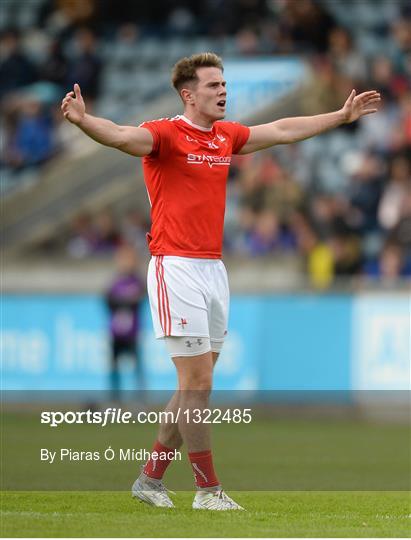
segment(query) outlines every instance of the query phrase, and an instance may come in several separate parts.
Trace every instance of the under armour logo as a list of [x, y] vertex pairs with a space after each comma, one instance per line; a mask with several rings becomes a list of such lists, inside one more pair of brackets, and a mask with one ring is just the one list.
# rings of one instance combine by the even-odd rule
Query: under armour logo
[[194, 344], [198, 344], [196, 345], [201, 346], [203, 344], [203, 340], [200, 338], [198, 338], [193, 342], [189, 340], [186, 340], [185, 343], [187, 347], [187, 348], [191, 348], [193, 345]]
[[186, 136], [186, 140], [189, 142], [194, 142], [198, 143], [198, 140], [195, 139], [190, 137], [187, 135]]

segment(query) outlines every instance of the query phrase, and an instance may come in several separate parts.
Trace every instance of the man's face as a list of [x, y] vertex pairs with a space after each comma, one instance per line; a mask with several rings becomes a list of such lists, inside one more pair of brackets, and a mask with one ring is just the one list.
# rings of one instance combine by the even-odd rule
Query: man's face
[[197, 113], [213, 121], [225, 118], [226, 100], [226, 81], [224, 80], [222, 71], [218, 68], [212, 67], [203, 67], [197, 69], [198, 82], [190, 88], [190, 93], [188, 97], [188, 104], [194, 107]]

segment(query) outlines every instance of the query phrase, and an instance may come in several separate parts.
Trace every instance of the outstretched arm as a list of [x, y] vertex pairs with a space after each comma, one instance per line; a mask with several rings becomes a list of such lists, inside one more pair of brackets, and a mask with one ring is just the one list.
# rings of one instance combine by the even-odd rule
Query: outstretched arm
[[120, 126], [109, 120], [92, 116], [85, 112], [85, 106], [79, 85], [75, 83], [74, 91], [68, 92], [62, 102], [61, 109], [65, 118], [74, 124], [95, 141], [104, 145], [118, 149], [134, 156], [144, 156], [151, 153], [153, 145], [153, 137], [148, 129], [131, 126]]
[[354, 89], [340, 110], [334, 112], [312, 116], [288, 118], [282, 119], [266, 124], [251, 127], [249, 139], [240, 152], [240, 154], [246, 154], [270, 147], [279, 144], [293, 143], [322, 133], [345, 123], [350, 123], [365, 115], [377, 112], [378, 109], [374, 108], [376, 103], [380, 101], [380, 94], [375, 91], [370, 91], [357, 95]]

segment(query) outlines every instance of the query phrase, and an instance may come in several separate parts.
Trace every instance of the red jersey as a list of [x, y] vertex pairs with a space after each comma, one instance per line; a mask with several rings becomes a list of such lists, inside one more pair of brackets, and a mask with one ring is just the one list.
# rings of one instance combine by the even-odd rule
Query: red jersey
[[148, 238], [151, 255], [173, 255], [198, 258], [221, 258], [222, 250], [227, 178], [232, 154], [237, 154], [247, 141], [249, 136], [249, 128], [235, 122], [219, 121], [215, 122], [212, 128], [205, 128], [194, 124], [183, 116], [146, 122], [140, 126], [149, 130], [153, 137], [153, 148], [151, 154], [143, 158], [143, 170], [151, 207], [152, 228]]

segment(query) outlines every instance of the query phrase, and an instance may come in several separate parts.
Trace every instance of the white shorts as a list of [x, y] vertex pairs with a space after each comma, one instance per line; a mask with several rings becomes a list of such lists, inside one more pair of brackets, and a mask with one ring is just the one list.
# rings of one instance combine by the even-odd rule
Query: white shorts
[[223, 262], [218, 259], [210, 259], [188, 258], [176, 256], [153, 256], [149, 263], [147, 280], [150, 305], [156, 339], [168, 336], [184, 336], [207, 337], [216, 342], [223, 342], [227, 332], [229, 304], [229, 291], [227, 273]]

